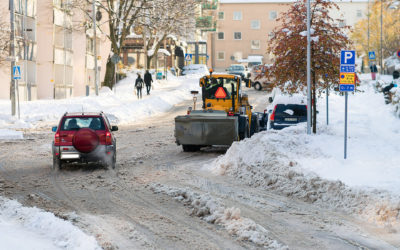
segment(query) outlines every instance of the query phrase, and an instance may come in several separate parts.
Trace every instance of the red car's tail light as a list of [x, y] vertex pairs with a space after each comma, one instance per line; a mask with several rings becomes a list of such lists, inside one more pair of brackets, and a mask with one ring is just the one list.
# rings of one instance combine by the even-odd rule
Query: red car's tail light
[[276, 109], [277, 109], [277, 105], [275, 105], [273, 112], [270, 117], [270, 120], [273, 121], [274, 121]]
[[60, 142], [60, 137], [59, 133], [56, 133], [55, 136], [55, 141], [54, 139], [55, 144], [61, 143]]
[[111, 145], [112, 143], [111, 133], [110, 132], [106, 132], [106, 145]]

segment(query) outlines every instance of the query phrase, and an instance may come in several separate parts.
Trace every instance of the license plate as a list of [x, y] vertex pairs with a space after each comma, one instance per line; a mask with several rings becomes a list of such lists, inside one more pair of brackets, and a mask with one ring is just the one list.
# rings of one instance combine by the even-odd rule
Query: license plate
[[285, 118], [284, 120], [286, 121], [297, 122], [297, 118]]
[[74, 154], [76, 153], [72, 154], [68, 154], [62, 153], [61, 155], [61, 159], [79, 159], [79, 154]]

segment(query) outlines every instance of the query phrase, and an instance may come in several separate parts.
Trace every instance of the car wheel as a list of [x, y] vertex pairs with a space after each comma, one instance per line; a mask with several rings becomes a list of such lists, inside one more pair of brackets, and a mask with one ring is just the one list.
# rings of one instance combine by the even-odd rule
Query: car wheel
[[52, 169], [56, 171], [57, 171], [61, 169], [61, 165], [62, 165], [61, 161], [58, 157], [54, 156], [53, 157], [53, 164]]
[[106, 160], [105, 163], [106, 167], [109, 168], [115, 169], [116, 165], [116, 150], [115, 152], [114, 150], [113, 157]]
[[254, 85], [255, 90], [261, 91], [262, 88], [260, 83], [258, 82], [257, 81]]

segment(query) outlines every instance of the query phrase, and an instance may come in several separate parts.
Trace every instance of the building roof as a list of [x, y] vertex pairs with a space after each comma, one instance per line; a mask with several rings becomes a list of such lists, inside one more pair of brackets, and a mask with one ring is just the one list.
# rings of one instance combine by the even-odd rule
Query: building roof
[[[297, 1], [295, 0], [220, 0], [219, 3], [222, 4], [241, 3], [245, 4], [254, 3], [292, 3]], [[368, 2], [368, 0], [334, 0], [334, 2]]]

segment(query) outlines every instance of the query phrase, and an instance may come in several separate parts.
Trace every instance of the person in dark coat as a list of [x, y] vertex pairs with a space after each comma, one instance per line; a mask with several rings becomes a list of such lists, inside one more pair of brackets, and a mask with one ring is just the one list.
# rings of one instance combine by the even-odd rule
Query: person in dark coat
[[135, 86], [137, 90], [137, 94], [139, 100], [140, 97], [140, 99], [142, 98], [142, 94], [143, 80], [141, 77], [141, 76], [138, 72], [137, 76], [138, 75], [136, 80], [135, 82]]
[[377, 67], [375, 63], [373, 63], [370, 67], [371, 74], [372, 80], [375, 80], [376, 78], [376, 73], [378, 72]]
[[144, 76], [144, 81], [146, 86], [147, 94], [148, 95], [150, 94], [151, 84], [153, 81], [152, 76], [147, 69], [146, 72]]

